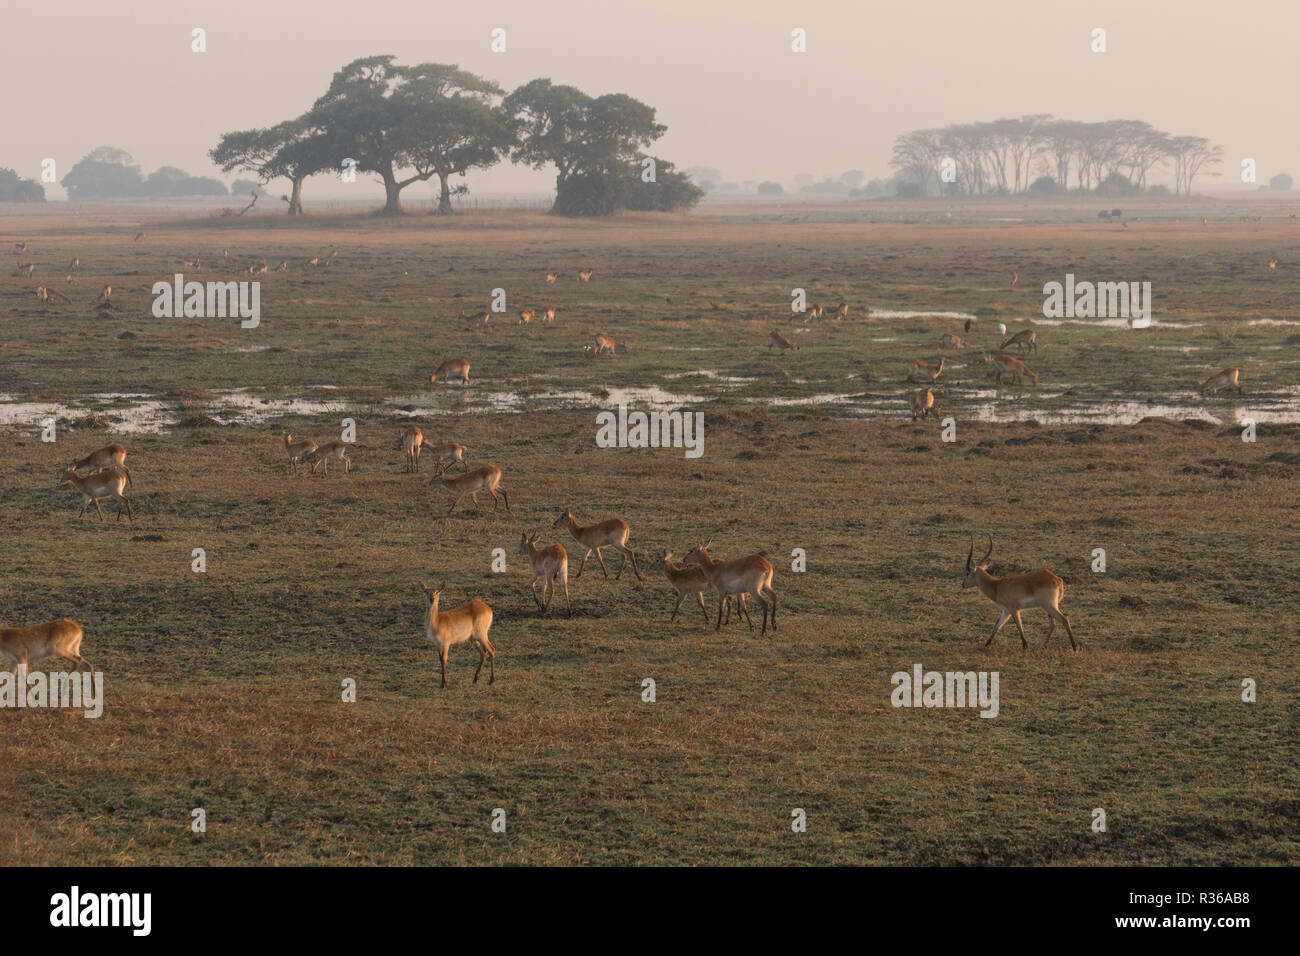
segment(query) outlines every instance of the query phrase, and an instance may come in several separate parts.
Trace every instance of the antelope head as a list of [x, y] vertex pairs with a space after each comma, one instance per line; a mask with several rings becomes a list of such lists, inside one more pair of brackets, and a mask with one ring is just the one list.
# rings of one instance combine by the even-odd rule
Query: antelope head
[[984, 570], [993, 547], [991, 536], [989, 536], [989, 546], [984, 556], [978, 562], [973, 559], [974, 536], [972, 534], [970, 548], [968, 555], [962, 587], [967, 588], [978, 586], [978, 572]]

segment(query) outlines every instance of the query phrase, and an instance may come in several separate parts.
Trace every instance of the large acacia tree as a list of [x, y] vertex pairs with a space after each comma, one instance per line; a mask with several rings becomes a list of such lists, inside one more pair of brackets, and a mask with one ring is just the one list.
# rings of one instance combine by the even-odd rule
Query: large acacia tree
[[209, 154], [212, 161], [227, 173], [237, 169], [255, 174], [261, 184], [283, 177], [290, 181], [291, 191], [285, 198], [290, 216], [303, 214], [301, 191], [306, 178], [331, 167], [330, 140], [326, 132], [308, 114], [293, 120], [283, 122], [269, 128], [238, 131], [225, 134]]

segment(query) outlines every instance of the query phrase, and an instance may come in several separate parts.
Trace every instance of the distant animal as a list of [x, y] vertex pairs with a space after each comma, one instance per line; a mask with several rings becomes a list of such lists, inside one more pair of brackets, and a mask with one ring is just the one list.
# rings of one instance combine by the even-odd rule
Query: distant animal
[[972, 327], [972, 320], [967, 319], [964, 324], [964, 330], [968, 335]]
[[134, 241], [140, 241], [144, 239], [146, 234], [142, 231], [135, 234]]
[[460, 381], [467, 387], [470, 383], [469, 376], [470, 362], [463, 358], [457, 358], [445, 361], [433, 372], [430, 378], [431, 384], [435, 384], [441, 379], [449, 384], [454, 378]]
[[819, 304], [815, 304], [806, 310], [806, 316], [811, 319], [819, 319], [823, 318], [825, 312], [824, 307]]
[[947, 349], [962, 349], [967, 348], [967, 343], [959, 337], [951, 333], [945, 333], [940, 342], [940, 347]]
[[685, 598], [693, 594], [697, 599], [707, 627], [709, 618], [703, 595], [704, 590], [712, 590], [712, 586], [703, 568], [697, 565], [678, 566], [674, 564], [672, 551], [663, 551], [650, 566], [650, 570], [662, 570], [669, 582], [677, 592], [678, 597], [670, 619], [670, 624], [674, 621]]
[[434, 590], [420, 581], [420, 587], [426, 601], [426, 639], [438, 649], [441, 669], [441, 688], [447, 688], [446, 667], [450, 645], [468, 641], [481, 655], [473, 681], [478, 681], [485, 658], [490, 660], [490, 685], [495, 682], [495, 651], [489, 639], [489, 632], [493, 619], [493, 612], [485, 602], [476, 598], [450, 611], [439, 612], [440, 596], [447, 587], [445, 582]]
[[310, 465], [311, 474], [315, 473], [317, 465], [322, 466], [322, 478], [328, 478], [328, 463], [333, 460], [342, 462], [345, 470], [345, 474], [350, 472], [351, 461], [347, 456], [347, 445], [340, 440], [331, 440], [306, 453], [303, 457], [303, 461]]
[[913, 421], [931, 415], [937, 419], [939, 415], [939, 410], [934, 401], [934, 392], [927, 388], [920, 388], [910, 391], [909, 400]]
[[129, 519], [133, 521], [133, 510], [130, 502], [123, 492], [127, 482], [126, 476], [111, 468], [97, 470], [83, 477], [78, 475], [74, 467], [67, 467], [60, 484], [72, 484], [83, 496], [83, 502], [78, 513], [84, 516], [90, 504], [94, 503], [96, 510], [103, 522], [104, 516], [98, 501], [105, 498], [115, 498], [119, 502], [117, 515], [119, 520], [122, 514], [122, 506], [125, 505]]
[[[695, 564], [703, 569], [719, 600], [718, 620], [714, 630], [721, 630], [723, 602], [728, 595], [753, 596], [762, 608], [762, 633], [766, 634], [770, 614], [772, 631], [776, 631], [777, 596], [772, 586], [774, 568], [766, 558], [757, 554], [734, 560], [715, 560], [707, 553], [712, 541], [698, 544], [684, 558], [686, 564]], [[742, 598], [740, 607], [752, 631], [752, 620]]]
[[558, 273], [548, 272], [546, 275], [546, 280], [547, 284], [553, 284], [557, 281], [558, 277]]
[[96, 301], [96, 306], [111, 306], [112, 287], [111, 284], [106, 284]]
[[34, 274], [35, 267], [35, 263], [20, 263], [16, 269], [15, 274], [29, 278]]
[[930, 365], [918, 359], [908, 360], [907, 365], [909, 379], [931, 382], [937, 379], [943, 369], [945, 358], [941, 356], [937, 365]]
[[[539, 532], [530, 534], [524, 531], [521, 535], [520, 553], [528, 558], [533, 576], [531, 588], [534, 599], [543, 614], [548, 613], [550, 604], [554, 597], [557, 580], [565, 591], [569, 617], [572, 617], [572, 608], [567, 584], [568, 574], [568, 556], [562, 545], [556, 544], [543, 548], [536, 546], [540, 536]], [[540, 579], [543, 583], [542, 598], [537, 596], [537, 584]]]
[[72, 462], [69, 467], [74, 470], [79, 470], [85, 468], [95, 470], [111, 468], [125, 475], [129, 486], [133, 487], [133, 483], [130, 470], [125, 466], [126, 449], [121, 445], [115, 443], [95, 449], [87, 455]]
[[535, 314], [535, 309], [528, 309], [519, 311], [519, 325], [528, 325]]
[[491, 495], [494, 503], [494, 512], [498, 507], [498, 491], [504, 500], [507, 512], [511, 512], [506, 490], [500, 486], [502, 472], [497, 466], [486, 464], [456, 477], [446, 477], [443, 473], [431, 480], [430, 484], [441, 482], [444, 489], [453, 493], [455, 497], [447, 513], [449, 516], [463, 497], [468, 494], [477, 508], [477, 493], [485, 490]]
[[289, 459], [291, 471], [296, 472], [297, 465], [307, 454], [316, 450], [318, 446], [316, 442], [310, 438], [294, 440], [290, 432], [284, 432], [283, 437], [284, 446]]
[[1032, 377], [1034, 386], [1038, 385], [1038, 374], [1029, 369], [1023, 362], [1009, 355], [999, 353], [991, 357], [991, 362], [994, 367], [994, 375], [995, 383], [1000, 384], [1004, 375], [1010, 376], [1013, 384], [1021, 384], [1024, 376]]
[[845, 302], [841, 302], [836, 309], [835, 317], [841, 319], [847, 319], [849, 311], [849, 305]]
[[19, 667], [30, 673], [30, 663], [54, 656], [61, 657], [76, 664], [76, 671], [80, 673], [83, 663], [94, 678], [95, 669], [79, 652], [85, 634], [79, 624], [69, 619], [61, 618], [37, 625], [16, 628], [0, 627], [0, 655], [13, 665], [12, 673], [16, 678]]
[[551, 323], [555, 320], [556, 310], [554, 306], [546, 306], [544, 309], [544, 318], [547, 323]]
[[1278, 261], [1275, 257], [1268, 262], [1268, 267], [1271, 271], [1276, 269]]
[[29, 245], [27, 241], [20, 242], [13, 243], [12, 255], [20, 255], [26, 251], [27, 251]]
[[1014, 289], [1017, 285], [1018, 281], [1018, 272], [1013, 271], [1011, 280], [1010, 287]]
[[1049, 570], [1040, 570], [998, 578], [988, 572], [986, 562], [993, 548], [991, 535], [987, 552], [977, 563], [973, 558], [973, 535], [962, 583], [963, 588], [976, 587], [1000, 608], [1001, 615], [985, 645], [989, 646], [1008, 618], [1014, 619], [1022, 640], [1022, 648], [1028, 648], [1020, 616], [1021, 611], [1035, 607], [1042, 608], [1049, 620], [1049, 630], [1043, 646], [1049, 641], [1058, 620], [1065, 625], [1073, 650], [1078, 649], [1071, 624], [1058, 607], [1064, 593], [1064, 581]]
[[74, 256], [70, 261], [64, 271], [69, 274], [74, 272], [79, 266], [80, 262], [79, 257]]
[[417, 426], [411, 425], [402, 429], [399, 440], [399, 444], [405, 455], [407, 473], [419, 472], [419, 461], [424, 439], [422, 431]]
[[770, 334], [770, 339], [769, 350], [775, 346], [780, 353], [786, 350], [796, 350], [799, 348], [779, 331], [773, 330]]
[[449, 443], [437, 445], [426, 444], [423, 449], [437, 461], [440, 475], [448, 470], [454, 465], [458, 463], [462, 466], [462, 470], [467, 473], [469, 469], [465, 456], [466, 450], [464, 446], [456, 443]]
[[594, 356], [598, 356], [602, 354], [608, 354], [611, 358], [617, 353], [625, 354], [629, 352], [629, 348], [626, 344], [618, 342], [612, 338], [602, 333], [595, 334]]
[[1216, 394], [1219, 390], [1228, 389], [1235, 389], [1238, 394], [1244, 394], [1239, 382], [1239, 368], [1228, 368], [1217, 373], [1202, 383], [1199, 390], [1202, 397]]
[[636, 555], [627, 544], [630, 534], [630, 527], [626, 521], [618, 517], [606, 519], [590, 525], [581, 525], [570, 512], [566, 511], [555, 520], [553, 527], [565, 527], [577, 541], [587, 549], [574, 580], [580, 578], [586, 561], [594, 551], [605, 577], [609, 576], [600, 551], [605, 547], [614, 547], [624, 556], [615, 580], [619, 580], [630, 556], [634, 573], [639, 581], [643, 578], [637, 566]]
[[585, 283], [589, 281], [593, 274], [593, 270], [589, 269], [584, 269], [578, 272], [578, 280]]
[[1031, 329], [1027, 329], [1016, 333], [1004, 342], [999, 348], [1004, 351], [1011, 345], [1016, 345], [1018, 349], [1023, 351], [1027, 348], [1032, 351], [1036, 352], [1036, 331]]
[[999, 335], [1005, 335], [1007, 330], [1005, 324], [1001, 323], [998, 323], [997, 327]]
[[286, 272], [288, 269], [288, 264], [287, 259], [282, 259], [279, 263], [274, 271], [279, 272]]

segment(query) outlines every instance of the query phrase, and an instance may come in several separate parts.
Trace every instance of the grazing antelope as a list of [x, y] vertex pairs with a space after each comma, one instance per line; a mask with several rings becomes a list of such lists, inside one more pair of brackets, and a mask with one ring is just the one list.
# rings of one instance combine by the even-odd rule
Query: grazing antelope
[[637, 566], [636, 555], [627, 544], [630, 534], [630, 527], [623, 519], [615, 517], [585, 526], [578, 523], [571, 512], [566, 511], [557, 518], [552, 527], [567, 527], [572, 536], [587, 549], [574, 580], [579, 579], [586, 562], [594, 550], [606, 579], [608, 574], [601, 552], [602, 547], [612, 546], [622, 553], [623, 559], [615, 579], [619, 579], [630, 556], [635, 575], [640, 580], [644, 580]]
[[578, 276], [578, 280], [585, 283], [589, 281], [593, 274], [593, 270], [589, 269], [584, 269], [579, 271]]
[[558, 273], [548, 272], [546, 275], [546, 284], [555, 284], [558, 278]]
[[317, 443], [310, 438], [294, 440], [290, 432], [285, 432], [283, 436], [284, 446], [289, 459], [292, 472], [296, 473], [296, 468], [299, 462], [308, 454], [315, 451], [318, 447]]
[[919, 389], [910, 391], [909, 400], [913, 421], [931, 415], [937, 419], [940, 413], [934, 401], [935, 397], [933, 390], [927, 388]]
[[70, 619], [61, 618], [38, 625], [14, 628], [0, 627], [0, 655], [13, 664], [12, 673], [16, 676], [20, 666], [26, 671], [30, 671], [30, 663], [52, 656], [58, 656], [75, 663], [77, 672], [81, 671], [81, 665], [85, 664], [93, 678], [95, 671], [92, 665], [81, 656], [80, 649], [84, 635], [81, 627]]
[[1027, 348], [1036, 353], [1036, 331], [1031, 329], [1027, 329], [1016, 333], [1004, 342], [999, 348], [1004, 351], [1011, 345], [1015, 345], [1022, 351]]
[[556, 315], [556, 308], [552, 306], [546, 306], [544, 309], [544, 318], [547, 323], [553, 323]]
[[[712, 541], [695, 546], [686, 556], [685, 563], [698, 565], [703, 570], [719, 599], [719, 609], [715, 632], [721, 628], [724, 599], [729, 595], [738, 595], [741, 609], [751, 630], [753, 626], [744, 600], [745, 596], [753, 596], [763, 608], [762, 633], [766, 633], [770, 613], [772, 631], [776, 631], [777, 596], [771, 585], [774, 572], [772, 564], [764, 557], [756, 554], [730, 561], [711, 559], [707, 550]], [[764, 594], [771, 600], [770, 609]]]
[[952, 333], [945, 333], [940, 342], [940, 347], [944, 349], [950, 349], [959, 350], [968, 347], [967, 343], [960, 337]]
[[770, 334], [770, 341], [769, 350], [775, 346], [780, 353], [786, 350], [796, 350], [799, 348], [779, 331], [773, 330]]
[[1200, 385], [1200, 393], [1203, 398], [1215, 394], [1219, 390], [1227, 388], [1235, 389], [1239, 395], [1244, 393], [1239, 383], [1239, 369], [1235, 368], [1221, 370]]
[[815, 304], [806, 310], [806, 316], [811, 319], [819, 319], [823, 318], [825, 312], [824, 307], [818, 304]]
[[963, 581], [963, 588], [978, 587], [983, 595], [998, 605], [1001, 615], [984, 647], [989, 646], [1008, 618], [1014, 618], [1024, 648], [1028, 647], [1020, 616], [1022, 610], [1038, 607], [1044, 611], [1049, 621], [1049, 629], [1044, 645], [1049, 641], [1058, 620], [1064, 624], [1073, 650], [1079, 649], [1070, 623], [1058, 606], [1065, 590], [1062, 579], [1049, 570], [1040, 570], [999, 578], [990, 574], [985, 563], [991, 554], [993, 543], [990, 535], [988, 551], [977, 563], [973, 560], [973, 535]]
[[664, 551], [650, 566], [650, 570], [663, 570], [666, 578], [677, 592], [678, 596], [673, 612], [670, 618], [670, 624], [674, 621], [685, 598], [694, 593], [700, 607], [707, 627], [709, 619], [707, 610], [703, 597], [704, 590], [713, 588], [703, 568], [697, 565], [689, 565], [677, 566], [672, 562], [672, 551]]
[[66, 303], [70, 302], [68, 297], [56, 289], [45, 286], [38, 286], [37, 293], [37, 298], [43, 302], [59, 302]]
[[607, 353], [612, 358], [616, 353], [625, 354], [629, 352], [628, 346], [624, 343], [618, 342], [612, 338], [602, 333], [597, 333], [595, 337], [595, 345], [593, 353], [594, 356], [599, 356], [603, 353]]
[[431, 589], [421, 581], [420, 588], [427, 602], [426, 639], [438, 649], [441, 667], [441, 687], [447, 688], [446, 669], [448, 652], [451, 645], [468, 641], [481, 654], [473, 682], [477, 683], [485, 659], [490, 659], [490, 684], [495, 682], [495, 653], [488, 636], [493, 619], [493, 612], [485, 602], [476, 598], [450, 611], [439, 613], [439, 597], [446, 587], [446, 582], [436, 589]]
[[480, 491], [487, 490], [494, 500], [494, 513], [498, 507], [498, 490], [505, 501], [507, 513], [511, 511], [506, 490], [500, 486], [502, 471], [494, 465], [486, 464], [457, 477], [447, 477], [442, 473], [431, 480], [430, 484], [441, 482], [441, 486], [453, 493], [455, 497], [447, 513], [449, 516], [463, 497], [468, 493], [474, 505], [478, 506], [477, 495]]
[[112, 288], [111, 284], [106, 284], [96, 301], [96, 306], [107, 307], [111, 307]]
[[917, 359], [907, 361], [908, 378], [919, 381], [930, 382], [936, 381], [943, 369], [945, 358], [941, 356], [937, 365], [931, 365]]
[[470, 362], [463, 358], [445, 360], [434, 372], [430, 378], [431, 384], [436, 384], [440, 378], [445, 382], [449, 383], [454, 379], [458, 379], [466, 386], [470, 385], [469, 376]]
[[249, 274], [264, 274], [268, 272], [268, 264], [264, 261], [249, 265], [248, 270]]
[[126, 505], [128, 517], [133, 521], [133, 511], [129, 500], [123, 493], [127, 481], [126, 476], [112, 468], [97, 470], [84, 477], [78, 475], [74, 467], [68, 467], [60, 484], [71, 484], [80, 491], [84, 499], [79, 511], [81, 515], [85, 514], [89, 506], [93, 502], [102, 522], [104, 517], [98, 501], [104, 498], [115, 498], [119, 501], [118, 514], [119, 521], [122, 513], [122, 503]]
[[436, 458], [439, 464], [439, 475], [449, 470], [451, 466], [457, 463], [461, 464], [464, 472], [469, 473], [468, 465], [465, 459], [465, 447], [456, 443], [447, 443], [447, 444], [427, 446], [427, 452]]
[[1018, 272], [1013, 271], [1011, 280], [1010, 287], [1014, 289], [1017, 285], [1018, 281]]
[[15, 274], [29, 278], [34, 274], [35, 267], [36, 267], [34, 263], [21, 263], [17, 266]]
[[535, 309], [527, 309], [519, 311], [519, 325], [523, 326], [528, 325], [535, 314]]
[[422, 430], [413, 425], [402, 429], [400, 437], [400, 446], [404, 452], [406, 459], [406, 469], [407, 473], [419, 472], [419, 461], [424, 440]]
[[93, 470], [110, 469], [116, 470], [126, 476], [129, 487], [134, 487], [130, 471], [125, 465], [126, 449], [121, 445], [115, 443], [96, 449], [84, 457], [76, 460], [69, 466], [73, 471], [88, 467]]
[[317, 465], [322, 465], [322, 479], [327, 478], [329, 461], [334, 460], [341, 461], [345, 469], [345, 474], [349, 473], [351, 461], [347, 456], [347, 445], [340, 440], [332, 440], [309, 451], [303, 457], [303, 461], [311, 466], [310, 473], [314, 475]]
[[[533, 576], [531, 587], [534, 599], [543, 614], [548, 613], [550, 604], [555, 594], [556, 580], [564, 587], [568, 609], [568, 616], [572, 618], [572, 608], [567, 584], [568, 572], [568, 556], [563, 546], [558, 543], [545, 548], [536, 547], [536, 543], [540, 537], [540, 533], [521, 533], [520, 553], [528, 557]], [[543, 582], [542, 600], [538, 597], [536, 588], [539, 580]]]
[[999, 353], [993, 356], [990, 360], [994, 368], [994, 378], [996, 384], [1001, 384], [1002, 377], [1006, 375], [1010, 376], [1013, 384], [1022, 384], [1022, 378], [1027, 375], [1033, 379], [1033, 384], [1037, 387], [1039, 378], [1038, 374], [1029, 369], [1023, 362], [1009, 355]]

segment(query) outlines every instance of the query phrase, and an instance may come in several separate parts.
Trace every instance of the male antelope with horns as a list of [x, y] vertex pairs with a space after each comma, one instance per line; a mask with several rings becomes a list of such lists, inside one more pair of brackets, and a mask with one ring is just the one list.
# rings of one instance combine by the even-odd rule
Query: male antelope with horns
[[1064, 594], [1064, 584], [1062, 579], [1049, 570], [1039, 570], [998, 578], [988, 572], [986, 563], [992, 551], [993, 543], [990, 535], [988, 551], [977, 563], [973, 558], [973, 534], [962, 587], [978, 587], [983, 595], [998, 605], [1001, 615], [984, 647], [989, 646], [1008, 618], [1014, 618], [1024, 649], [1028, 647], [1020, 616], [1022, 610], [1038, 607], [1044, 611], [1049, 621], [1049, 628], [1044, 645], [1049, 641], [1058, 620], [1064, 624], [1073, 650], [1078, 649], [1070, 623], [1058, 606]]

